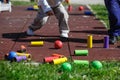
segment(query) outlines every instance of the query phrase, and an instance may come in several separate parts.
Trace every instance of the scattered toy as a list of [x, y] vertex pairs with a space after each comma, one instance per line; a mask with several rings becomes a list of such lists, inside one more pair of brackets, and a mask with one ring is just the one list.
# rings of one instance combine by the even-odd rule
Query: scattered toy
[[27, 60], [27, 57], [25, 56], [17, 56], [12, 60], [18, 62]]
[[63, 45], [62, 41], [58, 40], [57, 39], [54, 43], [54, 47], [57, 49], [59, 49], [63, 47]]
[[8, 55], [8, 59], [11, 60], [18, 56], [16, 53], [17, 52], [11, 51], [10, 51]]
[[89, 61], [87, 60], [74, 60], [73, 63], [80, 65], [85, 65], [89, 66]]
[[105, 36], [104, 39], [104, 48], [109, 48], [109, 36]]
[[90, 48], [94, 47], [93, 46], [93, 36], [92, 35], [88, 35], [87, 43], [87, 47]]
[[75, 50], [74, 53], [76, 56], [87, 56], [88, 54], [88, 50]]
[[44, 44], [44, 42], [42, 41], [31, 41], [31, 46], [43, 46]]
[[65, 57], [61, 58], [55, 59], [53, 61], [53, 64], [59, 64], [63, 63], [67, 61], [67, 58]]
[[86, 15], [92, 15], [92, 12], [89, 10], [85, 10], [84, 13]]
[[64, 71], [71, 71], [72, 69], [72, 67], [70, 63], [66, 62], [61, 65], [61, 69]]
[[49, 63], [51, 63], [54, 59], [58, 59], [60, 57], [51, 56], [53, 57], [46, 57], [44, 58], [44, 62]]
[[93, 68], [94, 67], [96, 69], [101, 69], [102, 67], [102, 63], [99, 61], [96, 60], [91, 62]]
[[21, 49], [16, 52], [25, 53], [27, 49], [26, 48], [24, 45], [21, 45], [20, 48]]
[[69, 4], [68, 9], [69, 12], [72, 11], [73, 8], [71, 4], [70, 6]]
[[84, 7], [83, 6], [79, 6], [78, 10], [79, 8], [79, 12], [80, 11], [84, 10]]

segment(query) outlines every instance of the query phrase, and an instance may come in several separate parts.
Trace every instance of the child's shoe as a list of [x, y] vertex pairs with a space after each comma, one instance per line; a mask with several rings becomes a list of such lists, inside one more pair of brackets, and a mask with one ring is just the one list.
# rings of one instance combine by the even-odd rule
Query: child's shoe
[[63, 30], [60, 36], [61, 37], [68, 38], [68, 34], [70, 32], [67, 30]]
[[28, 34], [26, 35], [33, 36], [34, 34], [34, 33], [32, 29], [28, 29], [26, 33]]

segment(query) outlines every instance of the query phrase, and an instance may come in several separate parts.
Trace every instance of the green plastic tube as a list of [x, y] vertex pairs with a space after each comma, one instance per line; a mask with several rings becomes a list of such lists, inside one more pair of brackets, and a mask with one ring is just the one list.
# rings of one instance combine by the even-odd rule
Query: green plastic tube
[[82, 65], [89, 65], [89, 61], [87, 60], [75, 60], [73, 61], [75, 64]]
[[88, 54], [88, 50], [75, 50], [74, 53], [75, 55], [80, 56], [87, 56]]

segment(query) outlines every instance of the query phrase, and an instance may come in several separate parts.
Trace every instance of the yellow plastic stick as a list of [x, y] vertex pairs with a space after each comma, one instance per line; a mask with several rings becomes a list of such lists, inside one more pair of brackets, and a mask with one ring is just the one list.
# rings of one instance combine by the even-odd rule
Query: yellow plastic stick
[[44, 42], [42, 41], [31, 41], [31, 45], [34, 46], [43, 46], [44, 44]]
[[88, 35], [87, 46], [88, 48], [92, 48], [93, 46], [93, 36], [92, 35]]
[[59, 64], [67, 61], [67, 58], [65, 57], [61, 58], [55, 59], [53, 61], [53, 64]]
[[28, 60], [31, 60], [31, 56], [32, 58], [31, 54], [25, 53], [17, 53], [19, 52], [15, 53], [19, 56], [26, 56]]

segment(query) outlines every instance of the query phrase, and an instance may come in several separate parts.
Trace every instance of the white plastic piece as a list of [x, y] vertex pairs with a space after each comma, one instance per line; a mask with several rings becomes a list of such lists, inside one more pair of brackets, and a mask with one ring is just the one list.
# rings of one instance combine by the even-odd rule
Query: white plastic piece
[[3, 11], [7, 11], [11, 12], [12, 11], [12, 7], [10, 6], [12, 6], [11, 3], [11, 2], [6, 3], [2, 3], [0, 0], [0, 12]]

